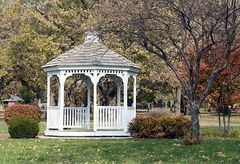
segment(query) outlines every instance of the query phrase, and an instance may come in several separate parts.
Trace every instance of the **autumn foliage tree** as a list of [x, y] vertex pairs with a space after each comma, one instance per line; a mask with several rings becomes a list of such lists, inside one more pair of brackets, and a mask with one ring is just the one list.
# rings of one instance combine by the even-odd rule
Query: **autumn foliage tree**
[[[206, 97], [206, 101], [211, 104], [211, 106], [217, 109], [220, 105], [226, 105], [231, 106], [235, 103], [237, 103], [240, 101], [239, 96], [240, 87], [239, 83], [240, 81], [239, 77], [240, 73], [240, 59], [239, 52], [240, 54], [240, 49], [237, 49], [237, 50], [231, 53], [228, 60], [226, 68], [220, 72], [219, 73], [213, 82], [212, 85], [211, 89], [208, 96]], [[216, 45], [209, 53], [206, 57], [201, 60], [200, 72], [201, 76], [200, 78], [199, 87], [197, 91], [197, 97], [201, 96], [201, 94], [204, 90], [207, 83], [208, 83], [208, 79], [214, 67], [221, 62], [222, 55], [225, 48], [220, 45]], [[193, 58], [194, 49], [193, 47], [189, 47], [186, 54], [189, 58]], [[183, 66], [180, 67], [181, 71], [181, 75], [182, 74], [184, 78], [187, 78], [187, 72]], [[194, 69], [193, 73], [196, 74], [196, 72]]]
[[[119, 1], [115, 0], [104, 1], [101, 13], [101, 31], [104, 33], [113, 33], [122, 39], [137, 43], [152, 55], [157, 56], [166, 63], [166, 64], [174, 73], [187, 97], [191, 115], [191, 134], [194, 139], [199, 140], [200, 133], [199, 116], [199, 110], [209, 93], [214, 81], [219, 73], [227, 68], [231, 54], [239, 48], [239, 40], [236, 36], [239, 30], [239, 0], [195, 0], [193, 1], [185, 0], [123, 0]], [[205, 84], [201, 83], [202, 76], [201, 71], [201, 67], [203, 60], [215, 54], [211, 53], [218, 45], [222, 46], [222, 50], [218, 55], [222, 57], [213, 65], [210, 65], [211, 68]], [[191, 57], [188, 56], [187, 47], [193, 47], [193, 52]], [[183, 66], [187, 73], [185, 77], [181, 72], [180, 66]]]
[[[224, 105], [231, 106], [232, 109], [234, 104], [239, 102], [240, 100], [240, 93], [239, 95], [240, 87], [240, 49], [235, 50], [237, 51], [232, 52], [229, 58], [226, 69], [219, 73], [215, 80], [213, 82], [212, 87], [210, 93], [206, 99], [209, 104], [217, 109], [221, 106]], [[202, 77], [201, 81], [200, 88], [206, 84], [207, 83], [207, 79], [209, 75], [214, 64], [218, 62], [219, 58], [218, 54], [222, 54], [222, 53], [218, 51], [223, 51], [222, 47], [217, 47], [216, 50], [217, 51], [213, 51], [214, 55], [211, 55], [211, 57], [204, 59], [203, 62], [201, 66], [201, 71]]]

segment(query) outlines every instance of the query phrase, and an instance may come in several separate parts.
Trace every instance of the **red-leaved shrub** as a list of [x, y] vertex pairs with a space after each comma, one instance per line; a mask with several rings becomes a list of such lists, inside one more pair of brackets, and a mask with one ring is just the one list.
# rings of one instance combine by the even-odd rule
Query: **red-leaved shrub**
[[172, 138], [170, 139], [177, 138], [182, 138], [188, 134], [190, 129], [190, 120], [186, 117], [177, 115], [169, 114], [158, 112], [152, 112], [154, 113], [150, 113], [143, 115], [137, 117], [130, 122], [128, 127], [128, 131], [133, 137], [138, 138]]
[[135, 138], [162, 138], [163, 134], [163, 129], [161, 125], [160, 124], [159, 120], [156, 119], [152, 117], [136, 117], [136, 118], [132, 120], [133, 121], [129, 123], [128, 130], [131, 135]]
[[25, 118], [29, 118], [34, 120], [38, 122], [39, 124], [41, 117], [41, 112], [39, 108], [37, 106], [29, 105], [16, 104], [14, 105], [8, 106], [4, 112], [4, 119], [7, 124], [9, 124], [10, 120], [14, 118], [20, 118], [18, 117]]

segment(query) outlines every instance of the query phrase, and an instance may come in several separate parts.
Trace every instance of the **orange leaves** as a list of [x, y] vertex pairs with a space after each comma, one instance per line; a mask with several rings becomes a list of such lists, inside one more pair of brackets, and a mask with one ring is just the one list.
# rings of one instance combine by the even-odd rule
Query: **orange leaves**
[[182, 138], [189, 131], [190, 121], [189, 119], [183, 116], [172, 115], [161, 113], [151, 113], [149, 114], [141, 117], [137, 117], [131, 121], [128, 127], [128, 130], [131, 135], [136, 138]]
[[16, 104], [8, 107], [7, 107], [4, 113], [4, 119], [7, 124], [9, 123], [9, 122], [12, 118], [21, 117], [25, 117], [36, 120], [38, 122], [40, 122], [41, 114], [41, 112], [37, 106], [29, 105]]
[[[240, 82], [239, 78], [240, 70], [240, 47], [226, 56], [227, 46], [222, 43], [220, 43], [211, 47], [207, 52], [208, 53], [203, 54], [203, 57], [200, 62], [200, 75], [199, 84], [197, 90], [197, 95], [200, 96], [204, 92], [209, 81], [209, 78], [214, 69], [218, 68], [223, 63], [227, 62], [227, 66], [224, 70], [220, 72], [214, 80], [212, 86], [209, 96], [207, 97], [207, 101], [213, 105], [213, 106], [217, 106], [220, 96], [223, 100], [221, 102], [230, 105], [234, 103], [240, 102], [239, 97], [235, 95], [238, 94], [240, 87]], [[188, 59], [194, 63], [190, 63], [193, 67], [193, 79], [195, 83], [196, 77], [197, 73], [196, 70], [196, 66], [197, 62], [195, 61], [197, 55], [194, 47], [188, 47], [186, 54]], [[188, 71], [184, 69], [183, 65], [179, 68], [184, 71], [182, 71], [185, 78], [189, 77]], [[232, 47], [234, 48], [235, 43]], [[185, 79], [188, 80], [190, 79]]]

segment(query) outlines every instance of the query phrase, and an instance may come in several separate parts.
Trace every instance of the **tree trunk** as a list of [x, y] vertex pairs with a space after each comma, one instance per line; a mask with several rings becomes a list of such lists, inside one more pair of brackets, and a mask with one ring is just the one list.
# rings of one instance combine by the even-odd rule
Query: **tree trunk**
[[231, 112], [229, 112], [228, 117], [228, 124], [227, 133], [229, 133], [230, 129], [230, 124]]
[[193, 103], [191, 106], [191, 135], [194, 139], [199, 140], [200, 138], [200, 132], [199, 117], [199, 106], [198, 108], [197, 104]]
[[226, 126], [225, 115], [223, 112], [223, 118], [224, 130], [224, 137], [226, 137], [226, 132], [227, 134], [226, 130]]
[[221, 116], [220, 111], [218, 111], [218, 115], [219, 125], [219, 133], [221, 130]]

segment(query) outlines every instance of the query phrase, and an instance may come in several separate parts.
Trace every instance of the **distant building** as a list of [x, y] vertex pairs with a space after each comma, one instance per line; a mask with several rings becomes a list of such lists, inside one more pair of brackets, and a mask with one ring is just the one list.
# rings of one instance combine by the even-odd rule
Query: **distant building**
[[17, 103], [23, 102], [23, 99], [18, 96], [14, 95], [10, 95], [10, 98], [6, 99], [5, 99], [2, 101], [5, 107], [8, 106], [10, 106]]

